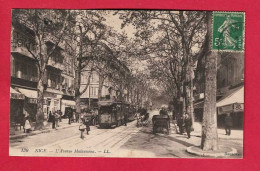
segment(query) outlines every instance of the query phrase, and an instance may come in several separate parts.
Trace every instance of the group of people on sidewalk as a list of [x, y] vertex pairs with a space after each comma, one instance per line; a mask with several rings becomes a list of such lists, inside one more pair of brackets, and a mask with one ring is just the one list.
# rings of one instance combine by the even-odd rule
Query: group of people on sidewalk
[[187, 137], [189, 140], [192, 126], [192, 121], [191, 116], [187, 113], [184, 114], [184, 115], [177, 118], [177, 125], [179, 128], [179, 133], [182, 135], [184, 133], [184, 129], [186, 130], [187, 134], [188, 137]]
[[48, 117], [48, 122], [52, 123], [52, 129], [56, 129], [56, 127], [59, 127], [59, 122], [61, 122], [61, 119], [62, 113], [59, 109], [59, 111], [56, 111], [52, 113], [50, 110]]
[[[187, 133], [188, 139], [190, 138], [190, 134], [192, 130], [192, 121], [191, 116], [187, 113], [186, 112], [183, 116], [179, 116], [177, 119], [177, 125], [179, 128], [179, 132], [177, 129], [177, 133], [178, 132], [182, 135], [184, 132], [184, 128]], [[225, 126], [226, 135], [230, 136], [231, 134], [231, 129], [233, 125], [233, 120], [231, 116], [230, 117], [230, 113], [227, 113], [224, 121], [224, 128]]]

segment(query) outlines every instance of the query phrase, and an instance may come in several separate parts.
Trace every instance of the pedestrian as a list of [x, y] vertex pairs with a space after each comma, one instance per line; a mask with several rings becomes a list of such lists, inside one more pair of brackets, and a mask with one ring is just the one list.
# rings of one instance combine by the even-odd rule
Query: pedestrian
[[90, 128], [90, 122], [89, 118], [86, 118], [84, 123], [86, 127], [87, 135], [89, 134]]
[[52, 129], [55, 129], [55, 117], [54, 113], [50, 112], [51, 116], [50, 115], [50, 120], [52, 124]]
[[26, 133], [30, 133], [31, 129], [31, 126], [28, 115], [26, 118], [25, 116], [25, 120], [24, 129]]
[[190, 114], [189, 116], [186, 112], [184, 119], [184, 123], [185, 127], [188, 137], [189, 140], [190, 137], [191, 128], [192, 124], [192, 120], [190, 116]]
[[83, 139], [84, 139], [84, 132], [86, 128], [84, 124], [82, 122], [79, 127], [79, 129], [81, 133], [80, 138]]
[[76, 112], [76, 123], [79, 123], [79, 113]]
[[165, 108], [164, 106], [163, 106], [160, 111], [159, 114], [162, 115], [168, 115], [168, 113]]
[[48, 118], [48, 122], [52, 122], [52, 117], [51, 119], [52, 115], [51, 111], [49, 111]]
[[62, 122], [62, 113], [60, 109], [58, 113], [59, 115], [59, 122]]
[[233, 125], [233, 121], [231, 115], [230, 117], [230, 113], [227, 113], [226, 117], [225, 118], [225, 124], [224, 122], [225, 127], [226, 135], [229, 135], [230, 137], [231, 133], [231, 129]]
[[68, 113], [68, 117], [69, 121], [68, 124], [71, 124], [71, 120], [73, 115], [72, 110], [73, 109], [69, 108]]
[[179, 133], [182, 134], [183, 134], [183, 130], [184, 120], [183, 116], [180, 116], [178, 113], [177, 125], [179, 128]]
[[60, 116], [57, 110], [55, 113], [54, 111], [55, 123], [56, 127], [59, 127], [59, 124], [58, 124]]

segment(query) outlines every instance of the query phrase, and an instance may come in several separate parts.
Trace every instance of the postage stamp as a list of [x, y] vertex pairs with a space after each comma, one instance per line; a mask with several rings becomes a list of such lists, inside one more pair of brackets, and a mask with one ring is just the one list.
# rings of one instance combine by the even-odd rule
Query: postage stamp
[[245, 13], [243, 12], [213, 12], [213, 25], [212, 46], [212, 50], [229, 51], [244, 51], [244, 42], [245, 22]]

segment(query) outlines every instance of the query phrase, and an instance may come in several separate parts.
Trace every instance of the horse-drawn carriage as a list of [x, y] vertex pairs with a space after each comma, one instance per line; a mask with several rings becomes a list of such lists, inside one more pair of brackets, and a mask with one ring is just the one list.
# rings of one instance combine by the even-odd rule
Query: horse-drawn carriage
[[149, 114], [146, 109], [142, 108], [144, 109], [139, 109], [135, 116], [137, 120], [137, 127], [142, 126], [148, 126], [149, 120], [148, 121], [149, 117]]
[[165, 130], [168, 136], [169, 133], [170, 123], [170, 119], [169, 115], [154, 115], [152, 119], [153, 127], [153, 132], [154, 134], [158, 132], [165, 132]]

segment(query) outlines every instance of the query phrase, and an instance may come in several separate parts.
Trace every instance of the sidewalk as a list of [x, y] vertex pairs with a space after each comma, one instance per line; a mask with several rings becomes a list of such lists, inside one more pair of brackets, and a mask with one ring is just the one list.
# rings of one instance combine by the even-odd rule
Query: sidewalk
[[[223, 127], [222, 129], [218, 128], [217, 133], [218, 131], [218, 137], [219, 139], [230, 140], [243, 140], [243, 130], [231, 130], [231, 134], [230, 136], [226, 135], [225, 129]], [[201, 130], [202, 128], [201, 123], [197, 122], [194, 122], [193, 128], [194, 126], [194, 131], [190, 133], [193, 135], [201, 137]]]
[[[24, 133], [24, 132], [23, 128], [22, 130], [19, 129], [15, 131], [15, 134], [11, 135], [9, 135], [9, 139], [11, 140], [23, 138], [29, 136], [35, 135], [43, 133], [47, 133], [53, 131], [54, 131], [57, 129], [59, 130], [60, 129], [65, 129], [67, 128], [79, 126], [79, 123], [71, 123], [69, 126], [68, 121], [68, 119], [63, 119], [61, 120], [63, 121], [58, 123], [59, 127], [55, 127], [57, 128], [55, 129], [52, 129], [52, 123], [50, 123], [46, 121], [44, 123], [45, 129], [43, 130], [38, 130], [29, 132], [31, 133]], [[32, 124], [32, 130], [34, 129], [34, 124]]]
[[[219, 158], [242, 158], [243, 156], [243, 130], [231, 130], [231, 136], [225, 135], [225, 129], [219, 129], [217, 130], [218, 134], [218, 145], [221, 147], [226, 147], [233, 148], [237, 150], [237, 154], [228, 154], [228, 153], [223, 157], [216, 157]], [[202, 127], [200, 122], [194, 122], [193, 129], [194, 127], [194, 131], [191, 132], [191, 138], [187, 139], [187, 134], [185, 133], [182, 135], [176, 133], [176, 131], [175, 127], [173, 123], [171, 123], [171, 128], [170, 135], [167, 136], [171, 137], [174, 141], [177, 141], [186, 147], [183, 150], [187, 151], [187, 148], [192, 146], [199, 147], [201, 144], [201, 131]], [[187, 153], [187, 157], [207, 157], [205, 156], [200, 156], [188, 154]]]

